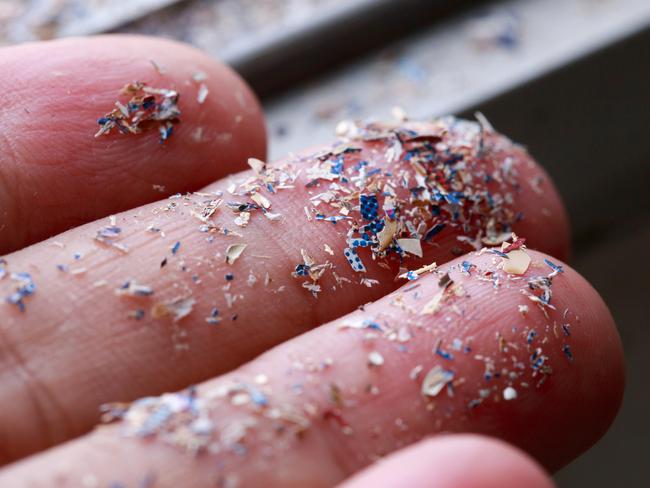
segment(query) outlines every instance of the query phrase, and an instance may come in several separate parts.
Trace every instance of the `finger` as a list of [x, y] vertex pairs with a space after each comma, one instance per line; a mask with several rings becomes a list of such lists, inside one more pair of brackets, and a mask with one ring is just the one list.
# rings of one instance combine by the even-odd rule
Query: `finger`
[[[116, 480], [130, 486], [151, 475], [159, 486], [204, 486], [216, 480], [247, 486], [328, 486], [340, 481], [379, 458], [436, 432], [476, 432], [500, 438], [526, 451], [553, 472], [592, 445], [609, 426], [622, 399], [623, 369], [621, 345], [612, 318], [599, 296], [577, 273], [563, 264], [563, 272], [555, 276], [540, 253], [528, 251], [532, 261], [525, 275], [509, 275], [500, 270], [502, 258], [490, 253], [464, 257], [419, 280], [418, 287], [409, 285], [359, 311], [293, 339], [235, 371], [191, 390], [135, 402], [131, 407], [111, 405], [106, 412], [124, 420], [16, 465], [5, 473], [4, 482], [43, 484], [54, 478], [74, 483], [84, 472], [93, 475], [100, 485]], [[428, 313], [430, 300], [442, 291], [436, 312]], [[448, 272], [451, 282], [443, 289], [438, 283]], [[545, 297], [545, 306], [529, 297]], [[548, 302], [548, 275], [552, 294]], [[520, 306], [530, 307], [523, 315]]]
[[[15, 457], [80, 434], [96, 423], [98, 404], [116, 399], [127, 400], [183, 387], [234, 368], [276, 344], [379, 297], [399, 286], [397, 251], [375, 260], [367, 248], [358, 251], [368, 271], [362, 274], [352, 270], [344, 254], [350, 222], [316, 221], [311, 197], [331, 188], [330, 183], [312, 184], [316, 158], [302, 156], [293, 161], [293, 170], [284, 161], [269, 174], [277, 191], [260, 193], [272, 203], [268, 212], [281, 215], [279, 220], [266, 218], [261, 209], [238, 213], [227, 208], [227, 202], [253, 202], [254, 196], [238, 193], [258, 179], [251, 172], [217, 183], [205, 192], [148, 206], [73, 231], [8, 257], [7, 273], [27, 271], [38, 288], [34, 294], [3, 305], [4, 366], [0, 368], [0, 401], [10, 406], [0, 411], [0, 424], [18, 438], [6, 452]], [[530, 244], [545, 248], [567, 249], [566, 222], [558, 196], [547, 181], [544, 195], [531, 190], [529, 181], [543, 174], [523, 151], [498, 135], [490, 135], [484, 146], [486, 160], [474, 164], [468, 157], [467, 167], [481, 182], [486, 174], [499, 173], [505, 159], [510, 159], [520, 175], [517, 182], [507, 183], [491, 178], [494, 200], [512, 198], [511, 206], [526, 215], [521, 220], [513, 209], [493, 212], [471, 202], [466, 218], [474, 224], [454, 226], [453, 216], [421, 214], [417, 201], [398, 204], [402, 216], [394, 220], [405, 227], [397, 236], [410, 236], [407, 226], [430, 228], [433, 219], [441, 219], [447, 226], [429, 241], [422, 240], [423, 258], [402, 256], [402, 264], [412, 270], [432, 261], [443, 262], [468, 245], [456, 237], [464, 233], [472, 240], [486, 232], [485, 228], [527, 232]], [[352, 142], [365, 150], [345, 154], [346, 178], [336, 183], [350, 193], [357, 187], [357, 173], [387, 170], [387, 181], [407, 179], [408, 163], [388, 164], [384, 152], [394, 144], [390, 138], [373, 142]], [[454, 125], [442, 141], [457, 152], [471, 139], [470, 152], [479, 144], [464, 125]], [[24, 286], [19, 275], [0, 281], [0, 296], [15, 297], [15, 286]], [[225, 262], [228, 247], [239, 243], [247, 246], [234, 263]], [[314, 259], [311, 278], [295, 272], [310, 258], [300, 255], [303, 249]], [[353, 194], [350, 215], [359, 220], [358, 195]], [[336, 211], [322, 203], [316, 210], [336, 215]], [[251, 223], [238, 227], [247, 212]], [[243, 182], [231, 195], [233, 182]], [[308, 207], [311, 221], [307, 220], [303, 208]], [[284, 177], [298, 172], [295, 180]], [[402, 194], [409, 191], [394, 184]], [[123, 229], [117, 235], [112, 226]]]
[[[265, 158], [265, 130], [259, 103], [244, 82], [228, 68], [195, 49], [172, 41], [132, 36], [103, 36], [43, 42], [5, 48], [0, 53], [0, 91], [3, 95], [0, 123], [0, 208], [0, 254], [19, 248], [88, 221], [159, 199], [161, 195], [197, 189], [219, 177], [243, 168], [248, 157]], [[159, 143], [160, 134], [156, 125], [138, 134], [120, 134], [117, 129], [102, 137], [93, 137], [98, 128], [97, 119], [115, 108], [116, 99], [126, 104], [130, 96], [120, 95], [121, 88], [135, 80], [147, 83], [151, 87], [177, 90], [180, 123], [174, 124], [173, 135], [163, 144]], [[199, 103], [198, 93], [203, 83], [209, 92], [203, 103]], [[194, 81], [198, 73], [205, 79]]]
[[343, 488], [377, 488], [402, 486], [416, 488], [474, 488], [517, 488], [521, 487], [538, 488], [551, 488], [554, 484], [535, 461], [521, 451], [503, 442], [490, 438], [473, 435], [454, 435], [432, 438], [418, 443], [391, 455], [366, 469], [340, 485]]

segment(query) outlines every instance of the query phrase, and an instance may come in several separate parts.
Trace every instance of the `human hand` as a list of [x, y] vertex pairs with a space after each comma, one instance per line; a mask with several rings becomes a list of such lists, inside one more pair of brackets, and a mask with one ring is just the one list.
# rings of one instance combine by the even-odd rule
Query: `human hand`
[[[612, 318], [599, 296], [576, 272], [560, 262], [568, 255], [568, 225], [563, 206], [549, 179], [524, 151], [483, 125], [443, 121], [382, 126], [339, 126], [344, 141], [265, 166], [265, 128], [256, 98], [234, 74], [194, 50], [171, 42], [128, 37], [99, 37], [20, 46], [0, 51], [3, 115], [0, 119], [2, 234], [3, 269], [0, 332], [0, 450], [7, 462], [51, 448], [0, 471], [0, 486], [328, 486], [340, 482], [378, 458], [432, 434], [468, 432], [497, 437], [524, 449], [551, 472], [571, 460], [602, 436], [619, 406], [623, 386], [622, 351]], [[461, 435], [425, 441], [350, 479], [349, 486], [546, 486], [550, 483], [536, 464], [514, 448], [485, 437]], [[159, 145], [156, 131], [93, 137], [95, 119], [110, 110], [121, 86], [134, 80], [180, 92], [180, 119], [171, 138]], [[129, 405], [112, 403], [103, 408], [105, 420], [119, 420], [84, 436], [98, 421], [100, 405], [178, 390], [173, 394]], [[197, 192], [149, 204], [162, 196], [195, 190], [218, 180]], [[352, 269], [344, 254], [346, 247], [357, 268], [362, 261], [365, 273]], [[209, 91], [203, 104], [196, 99], [202, 82]], [[525, 251], [511, 233], [527, 238]], [[487, 243], [492, 249], [468, 252]]]

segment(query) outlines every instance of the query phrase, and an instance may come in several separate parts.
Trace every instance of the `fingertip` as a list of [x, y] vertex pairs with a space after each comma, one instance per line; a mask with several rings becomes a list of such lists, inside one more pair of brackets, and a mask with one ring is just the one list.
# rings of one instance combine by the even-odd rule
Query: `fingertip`
[[[197, 190], [216, 179], [244, 168], [249, 157], [264, 159], [266, 155], [266, 128], [259, 101], [243, 80], [232, 70], [193, 47], [169, 40], [127, 35], [109, 35], [89, 38], [71, 38], [4, 48], [0, 66], [3, 71], [0, 87], [5, 99], [0, 150], [8, 157], [2, 173], [17, 183], [1, 205], [8, 209], [7, 222], [12, 222], [20, 207], [23, 221], [31, 222], [13, 231], [11, 239], [0, 252], [11, 250], [88, 221], [149, 202], [174, 193]], [[161, 144], [157, 126], [134, 135], [114, 131], [101, 137], [93, 137], [98, 128], [97, 119], [115, 108], [115, 101], [127, 102], [129, 97], [119, 93], [125, 85], [139, 80], [152, 87], [177, 90], [181, 114], [170, 138]], [[55, 215], [43, 210], [57, 208]]]
[[517, 201], [519, 220], [515, 225], [516, 232], [522, 236], [531, 237], [527, 243], [530, 248], [542, 251], [564, 261], [568, 261], [571, 250], [571, 233], [569, 216], [561, 196], [553, 180], [543, 167], [522, 147], [511, 143], [510, 149], [511, 153], [520, 163], [518, 169], [519, 173], [520, 197]]
[[545, 401], [550, 408], [539, 410], [538, 421], [546, 424], [563, 442], [551, 448], [532, 444], [534, 456], [536, 450], [543, 452], [544, 464], [550, 471], [556, 471], [597, 442], [606, 432], [614, 420], [622, 403], [625, 386], [625, 364], [622, 344], [615, 321], [602, 297], [582, 275], [568, 265], [553, 257], [540, 253], [532, 252], [534, 259], [541, 261], [545, 259], [563, 267], [565, 278], [554, 280], [555, 294], [563, 299], [558, 303], [561, 320], [557, 324], [570, 323], [570, 330], [561, 348], [555, 350], [556, 358], [554, 375], [558, 382], [558, 387], [548, 391]]
[[401, 486], [407, 486], [415, 488], [456, 488], [460, 487], [503, 488], [513, 487], [552, 488], [554, 484], [540, 466], [525, 453], [510, 445], [496, 439], [477, 435], [461, 434], [457, 435], [445, 435], [429, 438], [385, 458], [361, 472], [339, 486], [343, 488], [375, 488]]
[[[534, 332], [526, 342], [529, 353], [527, 360], [532, 362], [536, 355], [543, 355], [549, 368], [548, 382], [539, 374], [534, 375], [522, 389], [520, 384], [515, 385], [519, 395], [515, 401], [501, 401], [492, 405], [482, 405], [481, 416], [482, 424], [478, 431], [493, 434], [496, 428], [502, 438], [524, 449], [541, 462], [550, 472], [554, 472], [585, 451], [601, 438], [614, 420], [622, 402], [625, 381], [624, 355], [620, 338], [613, 318], [607, 306], [596, 290], [575, 270], [554, 256], [528, 249], [532, 261], [523, 279], [528, 280], [546, 276], [555, 268], [562, 270], [552, 280], [552, 309], [542, 310], [537, 305], [521, 296], [521, 289], [492, 301], [484, 310], [494, 307], [481, 340], [486, 348], [494, 342], [494, 330], [504, 335], [510, 326], [524, 333]], [[526, 306], [527, 312], [509, 318], [505, 311], [516, 310], [520, 304]], [[493, 259], [484, 254], [482, 261]]]

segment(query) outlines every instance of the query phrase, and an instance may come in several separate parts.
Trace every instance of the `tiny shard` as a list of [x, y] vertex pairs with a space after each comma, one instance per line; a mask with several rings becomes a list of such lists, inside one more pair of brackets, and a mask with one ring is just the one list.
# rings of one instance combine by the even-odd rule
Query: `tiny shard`
[[573, 361], [574, 357], [569, 345], [567, 344], [566, 344], [562, 346], [562, 350], [565, 355], [569, 361]]
[[119, 296], [149, 296], [154, 293], [153, 289], [149, 286], [137, 284], [135, 281], [130, 280], [127, 281], [121, 286], [115, 290], [115, 294]]
[[432, 368], [427, 374], [422, 382], [421, 393], [425, 396], [430, 397], [434, 397], [438, 395], [446, 385], [452, 381], [454, 377], [454, 373], [443, 369], [442, 367], [437, 365]]
[[557, 265], [552, 262], [546, 258], [544, 258], [544, 262], [554, 271], [549, 275], [549, 277], [553, 277], [558, 274], [564, 272], [563, 268], [561, 265]]
[[368, 354], [368, 365], [371, 366], [378, 367], [383, 365], [384, 363], [384, 358], [380, 353], [376, 351], [372, 351], [372, 352]]
[[202, 71], [196, 71], [192, 76], [193, 81], [197, 83], [203, 82], [203, 81], [207, 80], [208, 77], [206, 73]]
[[366, 272], [366, 268], [358, 255], [356, 249], [352, 248], [344, 248], [344, 254], [350, 265], [354, 271], [361, 273]]
[[111, 223], [111, 225], [103, 227], [97, 231], [95, 236], [95, 240], [99, 242], [115, 248], [124, 253], [128, 253], [128, 249], [125, 245], [115, 241], [115, 239], [119, 237], [122, 231], [121, 228]]
[[507, 258], [503, 262], [503, 270], [508, 273], [518, 275], [523, 275], [527, 271], [531, 261], [530, 256], [522, 249], [518, 249], [510, 251], [506, 254]]
[[388, 220], [385, 224], [382, 230], [377, 233], [377, 237], [379, 242], [379, 251], [383, 251], [389, 247], [393, 240], [393, 238], [397, 231], [398, 225], [397, 220]]
[[249, 166], [258, 174], [262, 174], [266, 168], [266, 163], [258, 159], [254, 158], [249, 158], [248, 161]]
[[196, 300], [191, 297], [180, 297], [166, 303], [158, 303], [153, 306], [151, 312], [153, 318], [158, 319], [171, 314], [175, 323], [186, 317], [191, 313]]
[[247, 244], [239, 243], [237, 244], [232, 244], [227, 247], [226, 252], [226, 263], [230, 265], [234, 264], [234, 263], [241, 255], [247, 246]]
[[206, 99], [208, 94], [209, 94], [209, 91], [205, 83], [201, 83], [197, 95], [197, 101], [199, 104], [203, 104]]
[[420, 268], [415, 270], [409, 271], [398, 276], [398, 278], [412, 280], [414, 280], [424, 273], [433, 271], [437, 268], [437, 264], [434, 262], [424, 266]]
[[251, 195], [251, 198], [256, 204], [264, 209], [268, 209], [271, 205], [271, 202], [265, 197], [259, 193], [254, 193], [256, 194]]
[[219, 316], [219, 312], [217, 308], [212, 308], [210, 315], [205, 319], [207, 323], [212, 324], [218, 324], [222, 320]]
[[504, 400], [508, 401], [513, 400], [517, 398], [517, 392], [514, 388], [509, 386], [504, 389], [502, 393], [503, 395]]
[[404, 251], [419, 257], [423, 256], [422, 248], [421, 247], [421, 243], [419, 239], [407, 238], [397, 239], [397, 243]]

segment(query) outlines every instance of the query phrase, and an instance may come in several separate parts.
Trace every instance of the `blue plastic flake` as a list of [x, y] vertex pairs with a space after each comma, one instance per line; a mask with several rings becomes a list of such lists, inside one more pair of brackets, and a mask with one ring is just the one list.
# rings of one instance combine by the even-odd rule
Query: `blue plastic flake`
[[472, 399], [467, 405], [469, 409], [473, 409], [479, 406], [482, 402], [482, 400], [478, 399]]
[[339, 175], [343, 172], [344, 166], [344, 161], [343, 157], [338, 157], [334, 162], [332, 166], [331, 171], [333, 174]]
[[459, 205], [461, 204], [459, 198], [464, 198], [464, 195], [460, 192], [451, 192], [444, 195], [445, 200], [450, 204]]
[[448, 360], [452, 360], [454, 359], [452, 354], [446, 351], [439, 349], [441, 348], [436, 348], [436, 354], [444, 359]]
[[369, 232], [374, 235], [381, 231], [384, 227], [385, 223], [383, 219], [378, 219], [365, 226], [364, 227], [364, 231]]
[[19, 284], [15, 292], [6, 297], [6, 301], [9, 303], [17, 306], [21, 312], [25, 312], [25, 307], [24, 298], [32, 295], [35, 293], [36, 287], [35, 283], [34, 283], [30, 274], [26, 272], [22, 272], [18, 273], [13, 273], [10, 275], [12, 280], [19, 282]]
[[179, 249], [181, 244], [180, 241], [178, 241], [171, 247], [171, 251], [173, 255], [176, 255]]
[[365, 272], [366, 269], [354, 248], [344, 248], [344, 254], [349, 263], [354, 271], [359, 272]]
[[532, 329], [534, 330], [530, 330], [527, 336], [527, 338], [526, 340], [528, 344], [531, 344], [537, 334], [536, 330]]
[[566, 344], [562, 346], [562, 350], [565, 355], [569, 360], [569, 361], [573, 361], [574, 358], [569, 345], [567, 344]]
[[137, 285], [132, 285], [132, 281], [127, 281], [119, 288], [121, 289], [130, 291], [132, 295], [139, 296], [151, 296], [154, 292], [152, 288], [147, 286]]
[[362, 170], [361, 169], [369, 164], [368, 161], [362, 160], [356, 165], [355, 169], [358, 171]]
[[371, 246], [371, 242], [369, 240], [361, 238], [362, 239], [352, 239], [349, 244], [350, 245], [352, 249], [356, 249], [358, 247], [367, 247]]
[[326, 216], [323, 214], [316, 214], [315, 217], [316, 220], [332, 222], [334, 224], [335, 224], [339, 221], [349, 219], [349, 217], [341, 215], [333, 216]]
[[554, 272], [559, 273], [563, 273], [564, 271], [562, 266], [561, 265], [557, 265], [552, 262], [546, 258], [544, 258], [544, 262], [550, 267], [552, 268]]
[[412, 281], [418, 279], [418, 275], [414, 272], [412, 271], [408, 271], [406, 274], [406, 276], [407, 280]]
[[266, 396], [261, 391], [254, 388], [249, 388], [248, 391], [250, 396], [253, 403], [259, 406], [267, 406], [268, 404], [268, 400]]
[[504, 253], [496, 249], [490, 249], [489, 252], [497, 255], [503, 258], [508, 259], [509, 259], [506, 253]]
[[170, 122], [166, 125], [162, 126], [159, 127], [160, 138], [159, 142], [162, 144], [163, 143], [168, 139], [170, 138], [173, 132], [173, 126]]
[[369, 328], [375, 330], [382, 330], [381, 326], [376, 322], [373, 321], [369, 319], [367, 319], [362, 322], [362, 324], [365, 328]]
[[97, 233], [98, 236], [104, 238], [110, 238], [117, 237], [121, 232], [121, 228], [116, 226], [107, 226], [98, 230]]
[[377, 199], [376, 195], [369, 195], [361, 194], [359, 198], [360, 198], [360, 211], [363, 218], [369, 221], [374, 221], [377, 217], [379, 205]]
[[[155, 104], [155, 99], [152, 97], [148, 97], [144, 99], [142, 105], [143, 108], [146, 109], [152, 108]], [[137, 105], [134, 105], [134, 108], [137, 109]]]
[[537, 349], [533, 354], [531, 357], [531, 367], [533, 370], [537, 370], [541, 368], [543, 365], [545, 361], [546, 357], [544, 356], [539, 353], [540, 349]]
[[[427, 241], [442, 231], [446, 226], [446, 224], [440, 223], [436, 224], [432, 227], [432, 228], [427, 231], [425, 235], [423, 241]], [[439, 207], [434, 207], [437, 208]]]
[[226, 281], [232, 281], [234, 279], [234, 275], [231, 273], [227, 273], [225, 276]]
[[296, 276], [307, 276], [309, 273], [310, 266], [306, 264], [302, 263], [297, 265], [296, 266], [294, 272]]
[[470, 275], [470, 272], [473, 265], [469, 262], [467, 261], [463, 261], [461, 264], [464, 272], [468, 275]]

